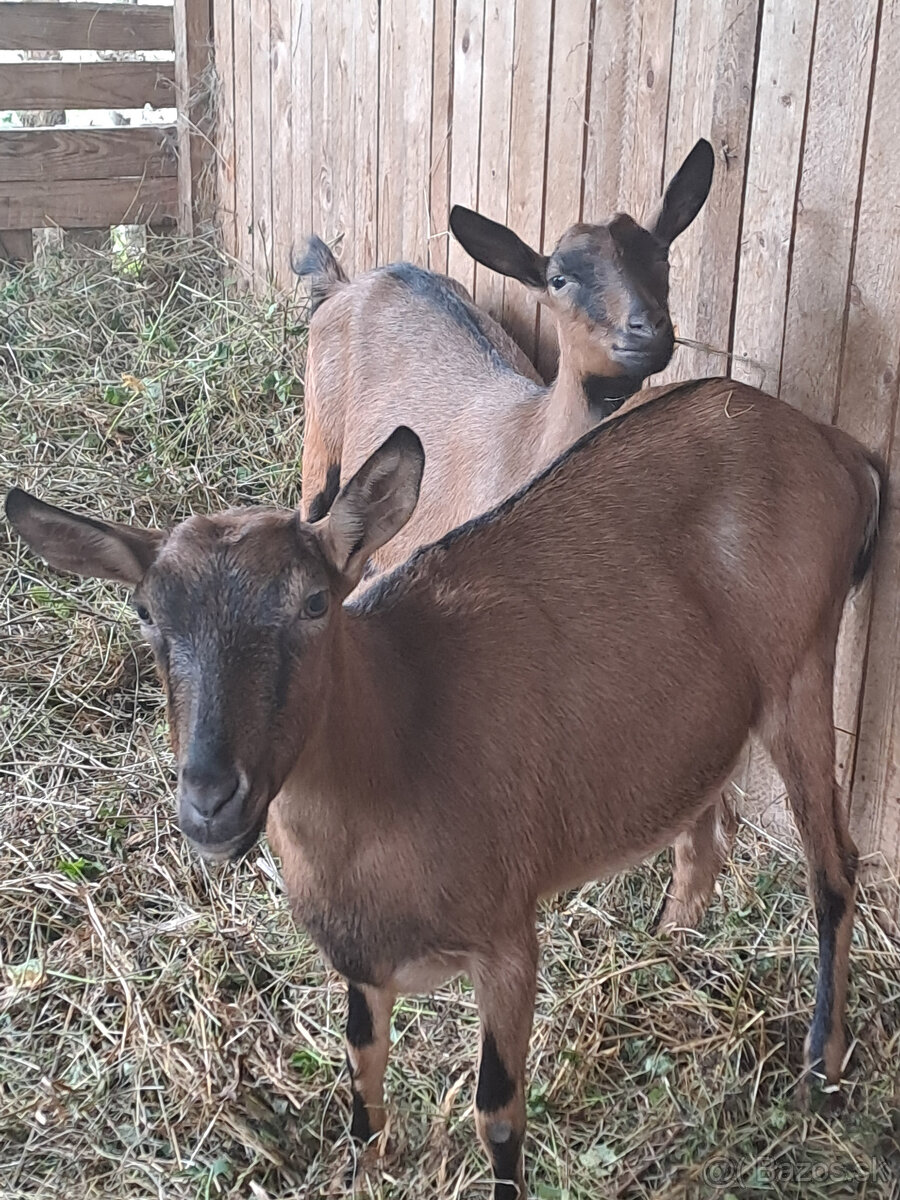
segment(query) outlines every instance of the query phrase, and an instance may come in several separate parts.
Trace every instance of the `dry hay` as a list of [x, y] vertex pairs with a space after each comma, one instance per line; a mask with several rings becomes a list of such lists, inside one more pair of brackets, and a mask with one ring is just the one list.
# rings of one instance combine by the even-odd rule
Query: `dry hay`
[[[0, 804], [0, 1188], [3, 1198], [318, 1197], [338, 1174], [349, 1152], [341, 1035], [343, 988], [290, 923], [270, 852], [261, 845], [239, 867], [210, 871], [191, 856], [172, 822], [172, 770], [159, 688], [120, 591], [101, 584], [66, 580], [45, 569], [12, 538], [4, 522]], [[900, 1154], [900, 952], [865, 903], [857, 927], [850, 1012], [856, 1043], [841, 1115], [807, 1114], [797, 1104], [796, 1079], [813, 998], [815, 940], [801, 863], [745, 825], [735, 859], [700, 936], [680, 948], [647, 932], [668, 872], [665, 860], [545, 906], [540, 921], [543, 959], [530, 1069], [528, 1160], [533, 1191], [544, 1200], [620, 1197], [895, 1196]], [[0, 448], [2, 479], [116, 519], [160, 520], [237, 501], [296, 499], [301, 422], [295, 358], [305, 337], [294, 306], [238, 294], [213, 250], [160, 241], [139, 269], [110, 254], [59, 260], [0, 278]], [[398, 1007], [388, 1084], [398, 1153], [364, 1193], [393, 1200], [490, 1195], [471, 1113], [477, 1021], [470, 988], [457, 984]]]

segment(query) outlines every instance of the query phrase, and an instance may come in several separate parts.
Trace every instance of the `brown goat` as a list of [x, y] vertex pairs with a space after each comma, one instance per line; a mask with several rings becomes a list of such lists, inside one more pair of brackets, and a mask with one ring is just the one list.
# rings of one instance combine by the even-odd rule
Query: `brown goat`
[[425, 446], [426, 467], [417, 511], [402, 533], [373, 555], [370, 571], [395, 567], [415, 549], [506, 498], [640, 387], [644, 378], [666, 367], [675, 344], [668, 304], [668, 252], [670, 244], [692, 222], [708, 196], [713, 170], [713, 148], [699, 140], [669, 185], [658, 215], [647, 230], [622, 213], [605, 225], [576, 224], [566, 231], [549, 257], [536, 253], [505, 227], [458, 206], [451, 211], [451, 230], [477, 261], [526, 284], [552, 314], [558, 326], [561, 365], [552, 386], [542, 385], [524, 354], [456, 282], [404, 262], [380, 268], [349, 283], [325, 244], [313, 237], [296, 271], [309, 281], [314, 312], [310, 326], [306, 381], [306, 425], [302, 488], [303, 513], [312, 521], [323, 516], [340, 486], [399, 423], [413, 426]]
[[323, 521], [308, 525], [295, 512], [252, 508], [190, 518], [164, 534], [68, 514], [17, 490], [7, 497], [7, 514], [24, 539], [55, 567], [127, 583], [166, 686], [178, 772], [179, 823], [186, 836], [210, 858], [234, 858], [250, 848], [267, 820], [278, 841], [293, 912], [349, 983], [348, 1053], [353, 1085], [353, 1132], [364, 1140], [384, 1126], [383, 1080], [393, 999], [465, 970], [474, 983], [482, 1028], [475, 1113], [503, 1200], [524, 1196], [525, 1066], [535, 995], [537, 898], [634, 864], [681, 835], [702, 845], [712, 836], [708, 815], [751, 730], [757, 732], [784, 776], [809, 863], [819, 935], [819, 979], [806, 1059], [837, 1082], [846, 1048], [844, 1019], [857, 857], [835, 787], [831, 680], [844, 597], [867, 570], [877, 528], [882, 470], [853, 439], [747, 386], [718, 380], [683, 385], [589, 433], [519, 494], [423, 550], [352, 603], [341, 604], [359, 583], [367, 559], [408, 521], [415, 507], [424, 462], [421, 444], [409, 429], [398, 429], [341, 490]]

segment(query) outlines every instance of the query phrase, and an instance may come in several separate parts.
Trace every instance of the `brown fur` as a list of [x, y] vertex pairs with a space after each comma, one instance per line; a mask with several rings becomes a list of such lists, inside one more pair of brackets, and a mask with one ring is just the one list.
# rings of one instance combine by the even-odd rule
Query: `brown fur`
[[[395, 994], [427, 987], [463, 969], [473, 978], [484, 1034], [477, 1123], [499, 1177], [496, 1196], [525, 1195], [520, 1151], [525, 1119], [525, 1065], [536, 970], [535, 907], [539, 897], [627, 867], [672, 842], [695, 830], [703, 847], [716, 832], [708, 810], [751, 732], [756, 732], [782, 770], [808, 857], [823, 958], [808, 1058], [836, 1083], [846, 1045], [843, 1022], [855, 882], [855, 852], [833, 779], [832, 672], [842, 606], [877, 520], [880, 473], [870, 456], [848, 436], [740, 383], [710, 381], [683, 386], [588, 435], [515, 498], [422, 551], [352, 604], [339, 603], [357, 584], [368, 553], [407, 521], [415, 502], [422, 460], [410, 433], [399, 430], [345, 487], [322, 522], [305, 526], [294, 513], [251, 509], [189, 519], [168, 534], [147, 571], [135, 561], [120, 572], [156, 623], [149, 632], [172, 697], [170, 718], [179, 754], [181, 825], [207, 854], [239, 854], [253, 842], [267, 811], [293, 910], [340, 972], [363, 987], [374, 1009], [372, 1042], [352, 1060], [354, 1083], [377, 1130], [383, 1122], [382, 1075], [387, 1052], [386, 1015]], [[53, 563], [80, 544], [82, 571], [98, 553], [95, 529], [15, 492], [6, 508], [20, 532]], [[183, 774], [204, 722], [203, 743], [239, 771], [247, 786], [203, 824]], [[332, 598], [328, 617], [311, 620], [303, 613], [324, 587]]]
[[[399, 423], [413, 427], [425, 446], [426, 466], [419, 506], [408, 526], [372, 557], [378, 572], [398, 565], [416, 548], [503, 500], [613, 409], [615, 402], [590, 402], [589, 390], [602, 380], [610, 396], [626, 396], [636, 390], [645, 376], [666, 366], [674, 345], [668, 307], [668, 245], [686, 228], [704, 202], [712, 176], [712, 150], [701, 141], [674, 178], [650, 232], [624, 214], [603, 225], [577, 224], [564, 233], [550, 257], [535, 254], [508, 230], [467, 210], [455, 209], [451, 221], [458, 237], [477, 259], [531, 286], [557, 324], [561, 358], [555, 383], [545, 387], [516, 343], [451, 280], [401, 264], [370, 272], [346, 284], [318, 238], [301, 266], [315, 296], [326, 297], [311, 319], [306, 380], [306, 439], [301, 503], [305, 514], [325, 492], [329, 470], [338, 467], [345, 481]], [[637, 335], [628, 323], [638, 313], [659, 323], [659, 333], [639, 355], [619, 351]], [[558, 294], [548, 283], [562, 271], [570, 283]]]

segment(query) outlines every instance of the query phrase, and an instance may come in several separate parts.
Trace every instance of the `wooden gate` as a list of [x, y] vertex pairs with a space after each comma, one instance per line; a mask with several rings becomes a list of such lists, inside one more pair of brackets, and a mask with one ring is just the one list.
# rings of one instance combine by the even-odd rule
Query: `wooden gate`
[[0, 242], [6, 257], [27, 258], [31, 256], [31, 230], [44, 227], [67, 229], [99, 228], [119, 224], [142, 224], [191, 232], [199, 203], [199, 175], [205, 158], [201, 82], [212, 49], [208, 0], [178, 0], [172, 5], [0, 2], [0, 50], [33, 52], [62, 51], [168, 52], [163, 61], [22, 62], [0, 63], [0, 109], [137, 109], [145, 107], [177, 110], [172, 124], [142, 124], [117, 128], [3, 128], [0, 132]]

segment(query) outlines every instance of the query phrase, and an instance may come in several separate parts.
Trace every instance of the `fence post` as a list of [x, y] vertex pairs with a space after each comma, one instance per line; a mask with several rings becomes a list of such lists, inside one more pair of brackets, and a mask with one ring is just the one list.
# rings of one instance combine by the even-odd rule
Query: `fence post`
[[184, 235], [193, 235], [200, 210], [200, 175], [209, 151], [208, 118], [208, 98], [201, 86], [211, 55], [211, 27], [210, 0], [174, 0], [175, 82], [177, 113], [178, 175], [178, 229]]

